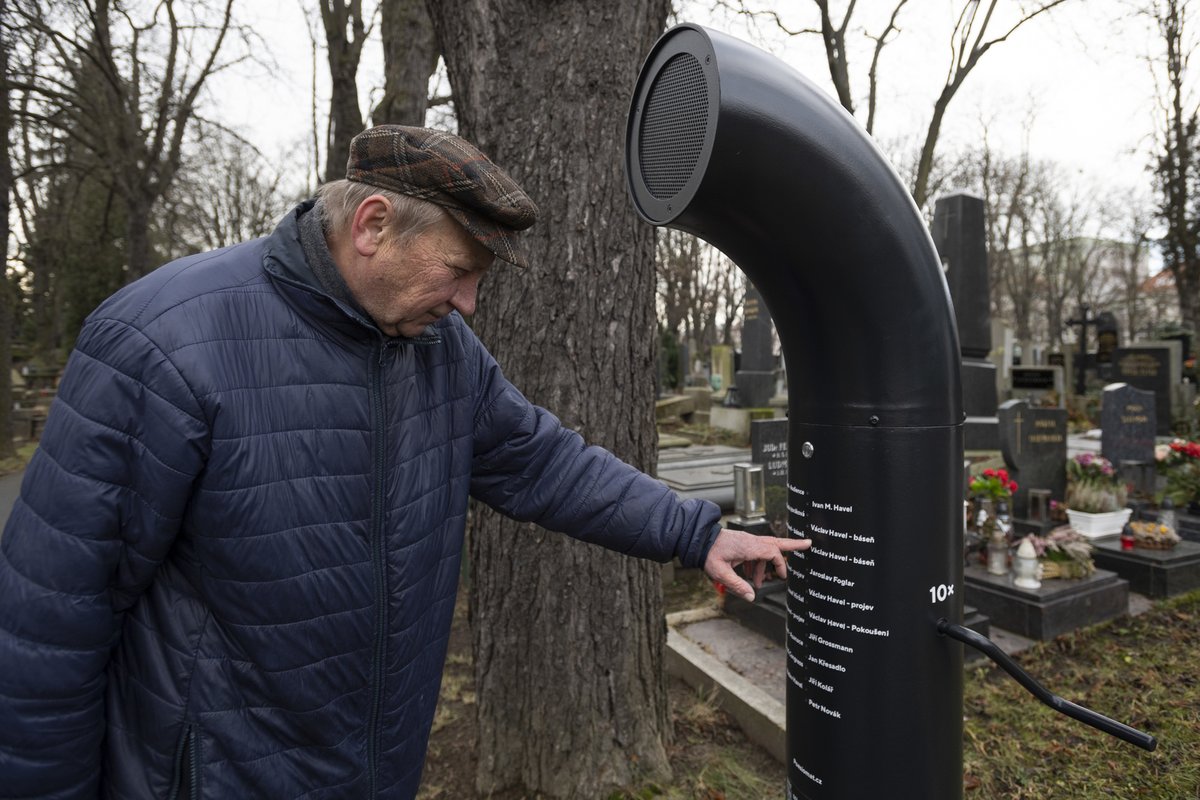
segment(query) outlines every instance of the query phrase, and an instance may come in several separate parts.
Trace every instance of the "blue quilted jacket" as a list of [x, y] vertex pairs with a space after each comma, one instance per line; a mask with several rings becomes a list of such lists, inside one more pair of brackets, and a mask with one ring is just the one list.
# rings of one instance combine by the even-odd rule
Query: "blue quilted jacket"
[[635, 556], [701, 565], [718, 527], [715, 505], [686, 501], [573, 433], [520, 394], [456, 313], [412, 339], [393, 339], [320, 290], [304, 258], [296, 229], [301, 205], [267, 238], [173, 262], [116, 294], [91, 315], [79, 339], [0, 546], [0, 796], [52, 798], [412, 798], [417, 788], [438, 692], [456, 589], [469, 495], [509, 515]]

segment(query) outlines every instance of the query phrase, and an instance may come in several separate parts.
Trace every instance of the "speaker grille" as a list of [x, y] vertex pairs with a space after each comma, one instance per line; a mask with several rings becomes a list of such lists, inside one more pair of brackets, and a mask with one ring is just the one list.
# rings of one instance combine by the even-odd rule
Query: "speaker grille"
[[683, 52], [670, 58], [656, 77], [646, 99], [639, 142], [639, 160], [643, 180], [649, 193], [658, 200], [668, 200], [680, 192], [693, 174], [701, 154], [709, 117], [708, 92], [702, 66], [694, 54]]

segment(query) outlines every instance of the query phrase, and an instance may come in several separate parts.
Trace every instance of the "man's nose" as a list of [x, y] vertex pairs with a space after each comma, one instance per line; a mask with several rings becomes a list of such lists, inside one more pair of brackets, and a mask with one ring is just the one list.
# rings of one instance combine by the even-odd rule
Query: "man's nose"
[[472, 315], [475, 309], [479, 283], [482, 277], [481, 273], [472, 273], [458, 281], [455, 294], [451, 299], [451, 303], [460, 314], [468, 317]]

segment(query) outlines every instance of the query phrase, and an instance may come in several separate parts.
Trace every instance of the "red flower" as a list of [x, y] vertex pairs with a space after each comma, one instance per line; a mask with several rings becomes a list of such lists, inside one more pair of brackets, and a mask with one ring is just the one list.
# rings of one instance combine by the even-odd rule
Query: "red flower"
[[1018, 484], [1014, 481], [1010, 481], [1008, 484], [1008, 488], [1010, 492], [1015, 493], [1018, 489]]
[[996, 477], [996, 471], [992, 469], [988, 468], [988, 469], [983, 470], [983, 476], [989, 478]]
[[1009, 475], [1005, 469], [1001, 469], [997, 471], [996, 475], [1002, 483], [1007, 483], [1009, 480]]

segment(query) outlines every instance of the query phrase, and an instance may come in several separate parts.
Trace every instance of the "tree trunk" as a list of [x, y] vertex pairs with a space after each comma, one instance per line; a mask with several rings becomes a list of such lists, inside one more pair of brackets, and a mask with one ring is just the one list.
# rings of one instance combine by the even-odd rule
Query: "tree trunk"
[[347, 158], [353, 137], [363, 130], [362, 118], [358, 102], [356, 79], [353, 72], [344, 71], [333, 77], [332, 84], [330, 122], [331, 133], [327, 158], [325, 182], [345, 178]]
[[372, 124], [395, 124], [423, 126], [427, 107], [429, 78], [435, 72], [439, 52], [434, 35], [432, 23], [426, 10], [424, 0], [382, 0], [382, 37], [384, 57], [384, 95], [372, 114]]
[[[515, 383], [531, 400], [556, 412], [567, 426], [643, 469], [655, 459], [654, 382], [656, 351], [652, 228], [637, 221], [626, 194], [622, 164], [628, 97], [643, 57], [665, 24], [668, 0], [609, 1], [457, 0], [428, 3], [452, 82], [461, 133], [512, 173], [541, 208], [541, 220], [527, 235], [532, 267], [494, 269], [482, 292], [473, 326]], [[471, 615], [479, 706], [477, 787], [483, 794], [515, 788], [556, 797], [596, 798], [645, 776], [669, 772], [663, 740], [669, 735], [662, 653], [665, 639], [659, 565], [627, 558], [476, 508], [471, 531]]]
[[[0, 250], [5, 256], [3, 265], [0, 269], [0, 458], [7, 458], [15, 454], [13, 443], [11, 368], [12, 364], [11, 337], [13, 325], [13, 302], [12, 291], [7, 276], [7, 257], [9, 233], [9, 201], [12, 182], [12, 172], [8, 140], [11, 127], [10, 98], [9, 89], [6, 82], [2, 91], [2, 105], [0, 109], [0, 213]], [[8, 76], [9, 53], [7, 36], [0, 36], [0, 75]], [[0, 0], [0, 20], [7, 22], [7, 0]]]
[[329, 121], [330, 133], [326, 157], [325, 182], [344, 178], [350, 143], [354, 136], [363, 130], [363, 120], [358, 99], [356, 76], [365, 34], [365, 25], [362, 15], [361, 0], [322, 0], [320, 7], [325, 30], [331, 81], [330, 114]]
[[932, 170], [935, 151], [945, 113], [956, 87], [952, 88], [948, 86], [942, 92], [935, 104], [919, 156], [917, 169], [912, 192], [917, 208], [923, 208], [928, 197], [929, 181]]
[[157, 266], [150, 245], [150, 213], [153, 200], [145, 197], [126, 197], [127, 207], [127, 238], [129, 273], [131, 281], [143, 276]]

